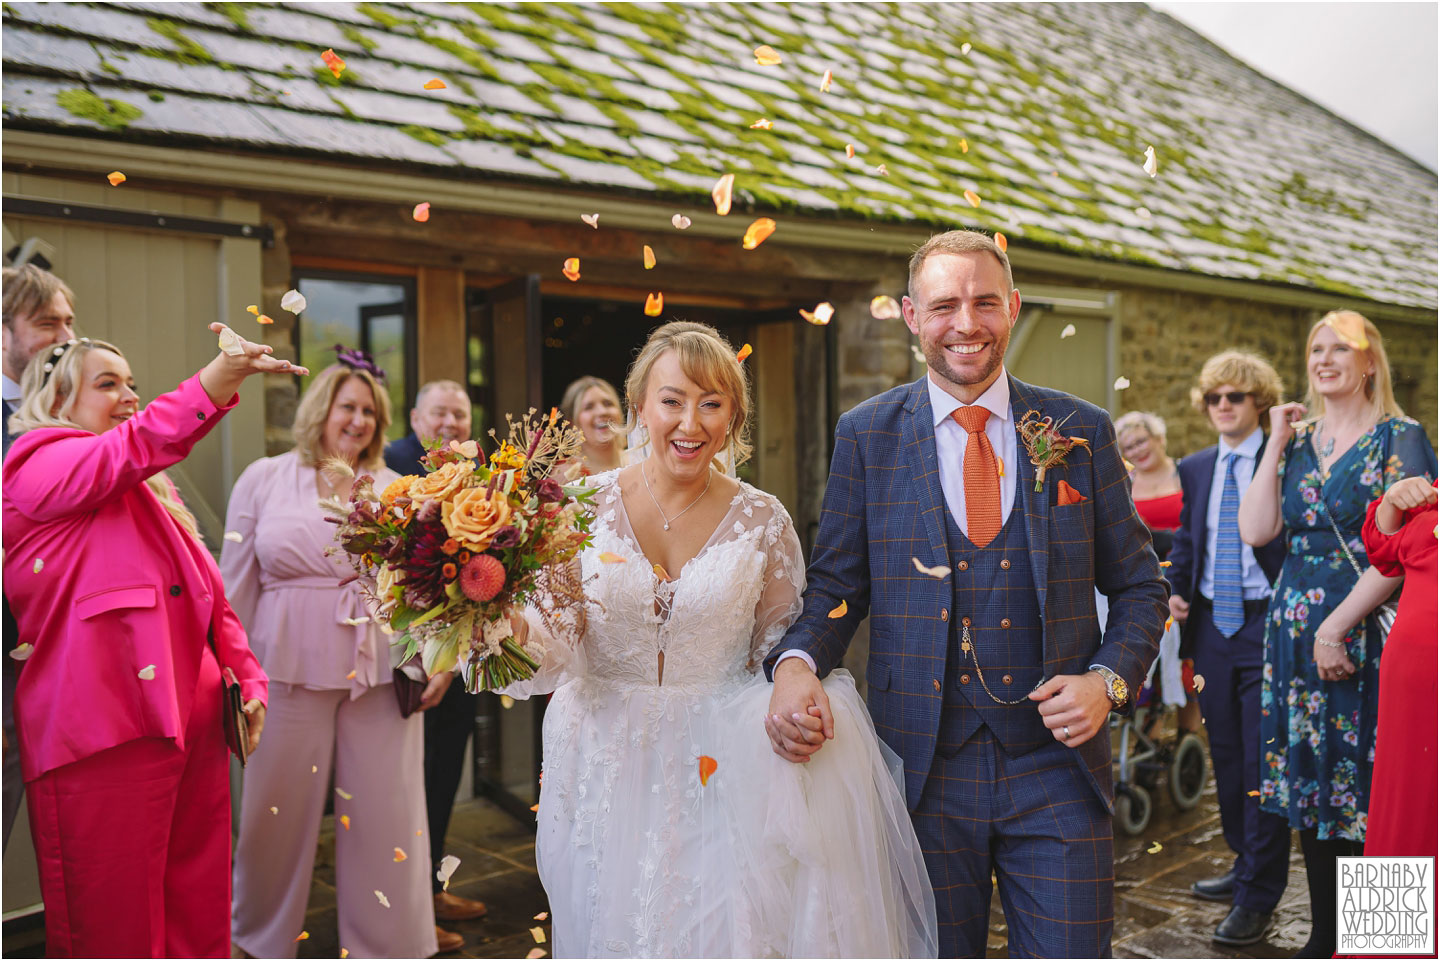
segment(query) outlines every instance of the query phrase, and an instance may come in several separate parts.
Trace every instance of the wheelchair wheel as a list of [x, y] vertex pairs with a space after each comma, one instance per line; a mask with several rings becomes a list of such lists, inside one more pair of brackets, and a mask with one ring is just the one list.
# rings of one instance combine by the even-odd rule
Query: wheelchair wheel
[[1123, 833], [1130, 836], [1136, 836], [1142, 833], [1148, 825], [1153, 811], [1153, 806], [1149, 792], [1137, 784], [1117, 785], [1114, 802], [1115, 822]]
[[1208, 779], [1208, 764], [1203, 743], [1195, 733], [1186, 733], [1175, 746], [1167, 780], [1170, 795], [1175, 805], [1182, 810], [1190, 810], [1198, 804]]

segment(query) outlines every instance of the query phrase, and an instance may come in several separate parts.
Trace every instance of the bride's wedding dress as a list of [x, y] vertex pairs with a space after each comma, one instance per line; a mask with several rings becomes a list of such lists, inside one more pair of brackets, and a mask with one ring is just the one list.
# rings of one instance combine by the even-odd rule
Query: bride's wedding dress
[[837, 734], [806, 764], [792, 764], [773, 754], [763, 724], [771, 689], [759, 665], [799, 613], [805, 565], [791, 519], [776, 499], [744, 483], [705, 548], [668, 582], [660, 578], [637, 545], [612, 471], [590, 480], [598, 489], [594, 543], [580, 559], [592, 603], [582, 639], [543, 636], [547, 660], [533, 680], [506, 690], [517, 696], [555, 691], [544, 718], [544, 771], [538, 814], [536, 865], [550, 900], [556, 957], [935, 957], [937, 950], [933, 896], [898, 781], [899, 758], [882, 747], [850, 675], [838, 670], [825, 681]]

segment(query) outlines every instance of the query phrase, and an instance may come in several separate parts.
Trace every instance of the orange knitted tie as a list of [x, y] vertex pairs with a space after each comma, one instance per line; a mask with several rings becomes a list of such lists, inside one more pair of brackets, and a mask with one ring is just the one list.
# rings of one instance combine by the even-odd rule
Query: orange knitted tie
[[1001, 526], [1001, 497], [996, 456], [992, 445], [984, 429], [990, 413], [986, 408], [976, 405], [957, 408], [951, 416], [968, 434], [964, 460], [963, 479], [965, 494], [968, 537], [977, 546], [984, 547], [999, 533]]

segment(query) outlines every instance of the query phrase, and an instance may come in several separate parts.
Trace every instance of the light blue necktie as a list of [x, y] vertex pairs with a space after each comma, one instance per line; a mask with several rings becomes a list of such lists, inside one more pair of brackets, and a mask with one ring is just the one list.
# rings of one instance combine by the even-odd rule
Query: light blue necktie
[[1238, 530], [1238, 511], [1240, 499], [1234, 472], [1239, 454], [1232, 453], [1227, 456], [1223, 489], [1220, 505], [1214, 575], [1213, 622], [1223, 636], [1231, 637], [1242, 628], [1245, 620], [1242, 583], [1241, 542]]

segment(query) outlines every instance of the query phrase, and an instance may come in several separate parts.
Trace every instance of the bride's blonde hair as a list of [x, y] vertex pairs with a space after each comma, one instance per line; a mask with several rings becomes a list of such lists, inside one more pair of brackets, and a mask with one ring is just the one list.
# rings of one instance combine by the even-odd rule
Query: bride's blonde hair
[[[123, 353], [114, 345], [104, 341], [84, 338], [64, 344], [46, 348], [32, 358], [21, 377], [22, 401], [9, 420], [10, 432], [14, 435], [38, 428], [64, 428], [86, 430], [71, 418], [77, 397], [85, 357], [94, 350], [107, 350], [123, 358]], [[195, 517], [181, 501], [172, 483], [162, 470], [144, 480], [160, 503], [177, 523], [194, 538], [202, 540]]]

